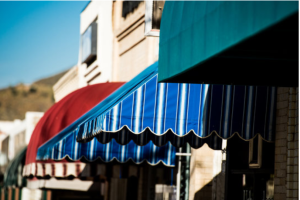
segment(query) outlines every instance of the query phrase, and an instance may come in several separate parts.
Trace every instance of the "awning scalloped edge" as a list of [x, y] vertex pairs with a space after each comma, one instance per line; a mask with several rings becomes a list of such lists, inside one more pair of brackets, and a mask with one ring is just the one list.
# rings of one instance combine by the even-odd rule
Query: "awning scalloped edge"
[[[232, 133], [226, 138], [222, 137], [218, 132], [214, 130], [208, 135], [204, 137], [201, 137], [194, 132], [194, 130], [190, 130], [187, 134], [183, 135], [178, 135], [171, 129], [169, 129], [163, 133], [159, 135], [155, 133], [148, 127], [139, 133], [134, 132], [126, 125], [116, 131], [104, 131], [94, 132], [93, 134], [85, 136], [85, 138], [77, 139], [77, 142], [85, 143], [90, 141], [96, 137], [99, 142], [103, 144], [108, 143], [114, 138], [118, 143], [123, 145], [128, 143], [132, 140], [138, 145], [143, 146], [151, 141], [157, 146], [162, 146], [166, 144], [169, 140], [173, 146], [177, 147], [181, 147], [188, 143], [194, 148], [200, 148], [206, 142], [210, 148], [215, 149], [219, 149], [218, 146], [222, 144], [222, 140], [230, 139], [236, 135], [242, 140], [248, 142], [252, 139], [260, 135], [263, 140], [267, 142], [273, 143], [275, 141], [270, 141], [264, 138], [261, 133], [256, 133], [253, 137], [246, 139], [242, 137], [240, 133], [236, 132]], [[218, 139], [220, 144], [214, 144]]]

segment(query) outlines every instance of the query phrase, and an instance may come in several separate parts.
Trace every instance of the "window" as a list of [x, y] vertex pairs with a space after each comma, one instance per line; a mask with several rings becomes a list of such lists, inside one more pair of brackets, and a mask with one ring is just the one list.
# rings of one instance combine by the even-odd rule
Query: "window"
[[81, 57], [82, 63], [86, 63], [88, 67], [95, 59], [96, 61], [97, 51], [97, 23], [95, 22], [93, 22], [81, 36]]
[[139, 5], [142, 1], [123, 1], [122, 10], [122, 17], [125, 18], [126, 18], [127, 15], [135, 10]]
[[145, 23], [145, 35], [148, 36], [159, 36], [160, 26], [162, 14], [165, 2], [166, 1], [146, 1]]
[[260, 168], [262, 163], [262, 137], [259, 135], [257, 135], [257, 136], [249, 141], [249, 167], [252, 168]]

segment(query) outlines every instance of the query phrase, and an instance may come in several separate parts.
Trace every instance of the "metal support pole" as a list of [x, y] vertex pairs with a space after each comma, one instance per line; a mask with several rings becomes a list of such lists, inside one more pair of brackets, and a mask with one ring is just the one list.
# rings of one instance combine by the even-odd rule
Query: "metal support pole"
[[188, 200], [189, 198], [189, 186], [190, 166], [190, 159], [191, 153], [190, 146], [187, 144], [185, 147], [179, 148], [179, 152], [176, 153], [176, 156], [178, 156], [178, 168], [176, 186], [177, 186], [176, 191], [176, 200]]
[[[180, 200], [180, 187], [181, 171], [181, 156], [179, 156], [178, 159], [178, 166], [177, 177], [176, 192], [176, 200]], [[183, 152], [182, 151], [182, 148], [179, 148], [179, 153]]]
[[190, 177], [190, 166], [191, 152], [191, 148], [189, 144], [187, 144], [185, 151], [187, 155], [186, 154], [185, 161], [185, 172], [184, 170], [185, 176], [185, 193], [184, 200], [189, 200], [189, 193]]

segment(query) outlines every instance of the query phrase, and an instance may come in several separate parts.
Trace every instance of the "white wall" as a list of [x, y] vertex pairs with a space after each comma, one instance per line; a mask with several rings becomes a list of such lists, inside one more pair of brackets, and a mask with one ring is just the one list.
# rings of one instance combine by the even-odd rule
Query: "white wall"
[[23, 188], [22, 189], [22, 195], [21, 200], [42, 200], [43, 198], [42, 194], [42, 190], [38, 189], [30, 189], [25, 187]]
[[5, 134], [6, 133], [11, 129], [14, 123], [14, 121], [0, 121], [0, 132]]
[[15, 135], [19, 134], [26, 130], [26, 124], [25, 120], [14, 120], [14, 124], [12, 129], [8, 132], [9, 138], [8, 150], [9, 149], [8, 155], [8, 159], [11, 160], [14, 158], [16, 152], [15, 151], [15, 146], [14, 141]]
[[25, 131], [25, 138], [24, 145], [28, 145], [30, 138], [35, 127], [38, 122], [43, 115], [45, 113], [41, 112], [26, 112], [24, 120], [14, 120], [11, 129], [7, 131], [7, 133], [9, 136], [9, 149], [8, 156], [9, 160], [12, 160], [17, 152], [15, 152], [15, 137], [19, 134], [23, 134]]
[[90, 84], [109, 82], [112, 80], [112, 47], [113, 43], [112, 20], [112, 1], [92, 1], [85, 9], [80, 16], [80, 34], [83, 34], [90, 24], [96, 20], [97, 24], [97, 59], [87, 68], [86, 64], [81, 64], [81, 46], [80, 46], [78, 62], [79, 70], [78, 68], [79, 76], [79, 86], [80, 88], [88, 85], [88, 81], [92, 79], [96, 75], [100, 72], [99, 76], [89, 83]]
[[8, 133], [12, 128], [14, 124], [14, 121], [0, 121], [0, 151], [2, 146], [2, 141], [7, 137]]
[[26, 135], [25, 140], [26, 138], [26, 144], [29, 144], [30, 139], [33, 132], [35, 128], [35, 127], [41, 118], [44, 114], [43, 112], [26, 112], [25, 118], [26, 122]]

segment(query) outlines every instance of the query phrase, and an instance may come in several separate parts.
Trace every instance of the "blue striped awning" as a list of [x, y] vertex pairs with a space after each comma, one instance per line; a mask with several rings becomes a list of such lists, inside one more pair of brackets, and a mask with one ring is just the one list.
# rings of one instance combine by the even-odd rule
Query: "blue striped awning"
[[[227, 139], [237, 134], [243, 139], [248, 140], [259, 134], [267, 141], [274, 141], [274, 135], [275, 115], [276, 103], [276, 87], [220, 85], [172, 83], [158, 83], [157, 70], [158, 64], [155, 63], [137, 76], [145, 78], [141, 80], [136, 78], [129, 82], [123, 86], [113, 94], [113, 100], [108, 104], [99, 105], [88, 113], [90, 116], [87, 120], [83, 121], [74, 132], [77, 136], [77, 141], [82, 142], [87, 142], [91, 140], [95, 137], [102, 143], [108, 143], [113, 137], [119, 144], [125, 144], [132, 140], [139, 145], [146, 145], [150, 140], [159, 146], [163, 145], [169, 142], [178, 147], [184, 145], [187, 141], [193, 148], [198, 148], [205, 142], [209, 143], [210, 147], [215, 148], [220, 145], [220, 138]], [[211, 134], [215, 136], [210, 138]]]
[[39, 149], [37, 155], [37, 160], [50, 160], [48, 159], [59, 161], [57, 160], [68, 159], [73, 161], [82, 160], [93, 161], [100, 160], [104, 162], [110, 162], [115, 160], [121, 163], [125, 163], [130, 160], [137, 164], [139, 164], [143, 162], [147, 162], [151, 165], [156, 165], [162, 163], [167, 166], [171, 167], [175, 167], [175, 158], [176, 148], [169, 143], [163, 146], [159, 147], [155, 146], [151, 141], [147, 144], [143, 146], [138, 146], [132, 141], [125, 145], [121, 145], [117, 143], [114, 139], [108, 143], [104, 144], [97, 142], [96, 137], [87, 143], [80, 143], [76, 142], [76, 136], [70, 133], [68, 136], [58, 142], [54, 145], [47, 148]]

